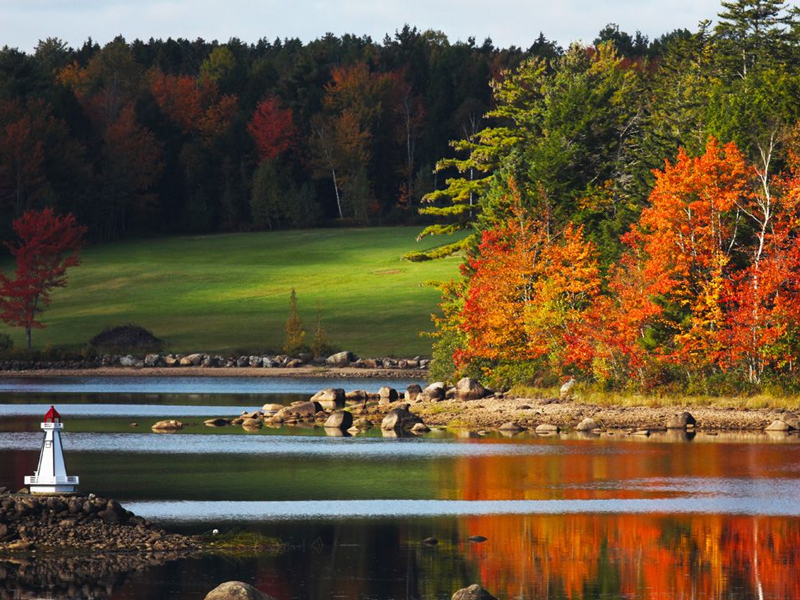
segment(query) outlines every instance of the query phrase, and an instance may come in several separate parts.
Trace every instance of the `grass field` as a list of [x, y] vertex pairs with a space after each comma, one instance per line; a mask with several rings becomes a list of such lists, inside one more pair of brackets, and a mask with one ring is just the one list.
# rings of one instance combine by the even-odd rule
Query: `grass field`
[[[306, 329], [312, 331], [317, 308], [321, 310], [323, 325], [332, 344], [364, 356], [430, 354], [430, 340], [418, 334], [431, 329], [430, 314], [437, 309], [438, 291], [421, 283], [455, 277], [460, 258], [412, 264], [399, 258], [407, 251], [436, 245], [439, 240], [416, 243], [417, 226], [400, 228], [332, 229], [167, 238], [89, 247], [83, 253], [83, 264], [69, 272], [69, 286], [53, 293], [53, 303], [42, 316], [47, 329], [33, 331], [34, 346], [40, 348], [48, 344], [79, 347], [106, 326], [133, 323], [147, 327], [166, 342], [168, 351], [229, 352], [239, 350], [279, 350], [284, 340], [283, 328], [288, 314], [290, 289], [296, 288], [300, 313]], [[11, 334], [17, 346], [24, 345], [23, 330], [0, 327], [0, 332]]]

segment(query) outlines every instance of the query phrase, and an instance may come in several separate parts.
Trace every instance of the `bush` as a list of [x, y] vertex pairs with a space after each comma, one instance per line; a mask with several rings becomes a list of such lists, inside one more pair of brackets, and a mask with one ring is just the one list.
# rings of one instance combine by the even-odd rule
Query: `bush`
[[14, 345], [12, 339], [9, 335], [5, 334], [0, 334], [0, 356], [4, 356], [8, 354], [12, 351]]
[[111, 353], [138, 352], [158, 352], [162, 350], [165, 342], [154, 336], [152, 332], [140, 326], [132, 324], [122, 326], [108, 327], [92, 338], [89, 342], [90, 347], [100, 351]]

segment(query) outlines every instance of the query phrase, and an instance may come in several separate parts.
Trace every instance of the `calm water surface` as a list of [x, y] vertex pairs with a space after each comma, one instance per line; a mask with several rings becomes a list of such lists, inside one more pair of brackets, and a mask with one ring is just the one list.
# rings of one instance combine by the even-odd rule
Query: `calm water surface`
[[[37, 561], [28, 565], [0, 561], [0, 587], [11, 597], [201, 598], [218, 583], [232, 579], [246, 580], [281, 600], [344, 598], [386, 600], [393, 598], [448, 599], [456, 589], [478, 581], [500, 598], [602, 599], [799, 599], [800, 591], [800, 445], [796, 436], [654, 436], [650, 438], [497, 436], [470, 437], [436, 431], [422, 438], [388, 439], [373, 429], [364, 437], [327, 437], [321, 429], [289, 427], [246, 433], [239, 428], [206, 428], [201, 421], [209, 416], [230, 416], [268, 402], [291, 402], [325, 386], [372, 389], [373, 381], [299, 383], [210, 379], [211, 390], [194, 388], [195, 382], [101, 381], [0, 381], [0, 409], [0, 484], [16, 488], [35, 467], [40, 441], [37, 422], [49, 404], [55, 401], [66, 422], [64, 444], [70, 471], [81, 476], [83, 490], [118, 498], [130, 509], [168, 527], [190, 533], [255, 529], [282, 542], [281, 551], [246, 557], [185, 559], [136, 571], [109, 568], [108, 561]], [[152, 434], [148, 426], [158, 419], [178, 416], [192, 424], [177, 434]], [[434, 548], [419, 543], [431, 535], [440, 541]], [[483, 544], [468, 541], [472, 534], [489, 538]]]

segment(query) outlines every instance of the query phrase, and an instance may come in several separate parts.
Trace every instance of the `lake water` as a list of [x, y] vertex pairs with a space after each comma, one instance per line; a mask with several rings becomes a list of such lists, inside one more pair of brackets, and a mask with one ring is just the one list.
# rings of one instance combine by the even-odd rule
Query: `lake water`
[[[477, 581], [502, 599], [800, 599], [800, 445], [797, 436], [654, 435], [649, 438], [554, 436], [477, 436], [436, 431], [419, 438], [385, 439], [378, 430], [356, 438], [329, 437], [319, 428], [284, 427], [247, 433], [240, 428], [204, 428], [202, 420], [211, 416], [231, 416], [269, 402], [291, 402], [329, 385], [378, 391], [379, 381], [170, 379], [0, 380], [0, 485], [18, 488], [35, 467], [40, 441], [38, 422], [50, 403], [56, 403], [65, 423], [64, 445], [70, 472], [81, 476], [81, 489], [120, 499], [130, 510], [184, 533], [254, 529], [281, 542], [281, 551], [240, 557], [185, 559], [134, 570], [110, 567], [106, 561], [64, 559], [23, 564], [0, 561], [0, 597], [77, 597], [202, 599], [219, 582], [234, 579], [247, 581], [278, 599], [449, 599], [455, 590]], [[192, 423], [178, 434], [153, 434], [148, 425], [173, 416]], [[440, 540], [433, 548], [420, 544], [428, 536]], [[488, 538], [483, 544], [468, 541], [474, 534]], [[402, 389], [409, 381], [389, 384]]]

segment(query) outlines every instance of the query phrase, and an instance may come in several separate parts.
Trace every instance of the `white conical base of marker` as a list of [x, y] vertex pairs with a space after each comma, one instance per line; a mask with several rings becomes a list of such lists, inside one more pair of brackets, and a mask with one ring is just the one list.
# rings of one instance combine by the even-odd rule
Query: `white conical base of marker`
[[42, 446], [37, 470], [33, 476], [26, 476], [24, 482], [33, 494], [71, 493], [76, 491], [80, 479], [76, 476], [68, 476], [66, 468], [61, 441], [60, 432], [63, 427], [59, 414], [52, 406], [40, 426], [44, 430], [45, 434]]

